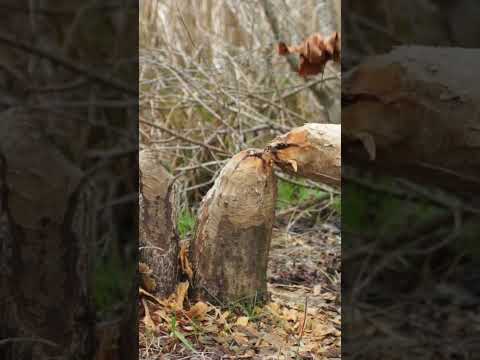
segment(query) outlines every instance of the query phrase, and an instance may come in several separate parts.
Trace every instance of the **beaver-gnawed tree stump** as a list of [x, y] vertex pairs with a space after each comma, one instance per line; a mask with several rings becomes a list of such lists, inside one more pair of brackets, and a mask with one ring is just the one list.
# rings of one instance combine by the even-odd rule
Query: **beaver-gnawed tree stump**
[[255, 298], [259, 302], [266, 300], [267, 288], [267, 267], [269, 250], [274, 219], [277, 190], [276, 180], [270, 155], [257, 150], [244, 150], [230, 159], [205, 197], [200, 207], [195, 237], [191, 245], [190, 254], [195, 273], [194, 286], [196, 295], [201, 298], [225, 305], [237, 301], [250, 301]]
[[146, 263], [152, 271], [152, 275], [156, 283], [156, 287], [153, 291], [157, 296], [162, 297], [168, 296], [175, 288], [178, 276], [178, 264], [179, 240], [176, 228], [175, 193], [173, 186], [173, 178], [159, 162], [158, 152], [150, 150], [142, 150], [139, 155], [140, 178], [139, 209], [140, 261]]
[[272, 153], [274, 162], [284, 171], [295, 176], [299, 176], [338, 188], [341, 184], [341, 126], [337, 124], [308, 123], [303, 126], [295, 128], [286, 134], [280, 136], [275, 139], [267, 146], [266, 150]]

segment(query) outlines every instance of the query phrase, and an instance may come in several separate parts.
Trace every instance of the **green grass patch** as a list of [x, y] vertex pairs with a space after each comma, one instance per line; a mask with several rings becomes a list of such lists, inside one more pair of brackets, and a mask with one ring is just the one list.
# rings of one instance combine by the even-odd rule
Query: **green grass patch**
[[417, 201], [411, 201], [407, 199], [402, 199], [392, 194], [377, 192], [352, 184], [348, 184], [342, 187], [342, 198], [348, 206], [342, 212], [342, 222], [344, 229], [350, 232], [380, 237], [387, 236], [401, 232], [405, 229], [425, 221], [437, 215], [441, 209], [427, 202]]
[[187, 208], [188, 209], [183, 209], [180, 214], [178, 221], [178, 229], [180, 237], [183, 239], [187, 237], [191, 234], [193, 233], [195, 226], [196, 219], [191, 210]]
[[189, 350], [194, 353], [196, 353], [196, 351], [193, 345], [178, 328], [177, 325], [177, 321], [175, 316], [174, 315], [171, 319], [171, 329], [170, 336], [177, 339], [178, 340]]
[[323, 191], [302, 186], [281, 180], [278, 183], [278, 197], [277, 204], [278, 208], [282, 209], [287, 208], [296, 204], [312, 199], [323, 199], [327, 193]]
[[109, 257], [97, 259], [95, 266], [95, 272], [94, 276], [95, 286], [94, 299], [97, 312], [105, 316], [115, 310], [115, 305], [125, 301], [129, 292], [131, 284], [131, 280], [136, 270], [136, 264], [125, 264], [120, 258], [118, 252], [112, 249]]

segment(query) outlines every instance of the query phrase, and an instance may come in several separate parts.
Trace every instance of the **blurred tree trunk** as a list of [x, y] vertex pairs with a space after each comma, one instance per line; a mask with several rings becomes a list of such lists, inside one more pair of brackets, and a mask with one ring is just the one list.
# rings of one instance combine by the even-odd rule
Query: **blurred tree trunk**
[[342, 130], [345, 144], [344, 159], [359, 160], [364, 160], [373, 167], [404, 176], [429, 184], [441, 186], [457, 192], [477, 192], [480, 182], [480, 128], [478, 119], [480, 94], [480, 76], [470, 70], [476, 67], [480, 59], [480, 49], [448, 48], [416, 46], [404, 46], [384, 55], [373, 57], [352, 70], [342, 83]]
[[173, 178], [159, 162], [158, 153], [152, 150], [142, 150], [139, 155], [140, 167], [139, 219], [140, 235], [140, 260], [148, 265], [156, 282], [155, 294], [161, 297], [167, 296], [174, 290], [178, 275], [178, 263], [179, 241], [176, 228], [175, 193], [173, 189]]
[[138, 358], [139, 347], [138, 338], [138, 293], [139, 285], [137, 276], [130, 291], [129, 296], [128, 308], [125, 311], [125, 315], [122, 320], [120, 328], [119, 351], [119, 360], [133, 360]]
[[[0, 311], [0, 359], [10, 360], [37, 359], [94, 359], [96, 314], [93, 301], [95, 236], [100, 226], [94, 227], [98, 213], [96, 205], [105, 198], [91, 192], [92, 179], [89, 170], [105, 169], [103, 158], [92, 160], [88, 147], [94, 145], [96, 149], [108, 151], [118, 144], [112, 138], [118, 128], [127, 123], [124, 109], [104, 107], [102, 99], [114, 100], [126, 97], [109, 84], [126, 78], [135, 79], [138, 72], [131, 76], [131, 71], [118, 60], [127, 63], [132, 42], [126, 41], [133, 33], [126, 28], [125, 12], [120, 2], [113, 12], [99, 4], [86, 4], [81, 1], [64, 2], [57, 0], [48, 1], [2, 0], [0, 47], [2, 57], [0, 75], [2, 101], [0, 105], [0, 172], [1, 176], [0, 285], [2, 304]], [[111, 166], [106, 172], [116, 179], [120, 177]], [[137, 20], [138, 14], [132, 11], [130, 16]]]
[[92, 251], [91, 221], [84, 210], [88, 205], [89, 197], [81, 198], [77, 188], [82, 180], [82, 172], [59, 152], [41, 132], [42, 115], [37, 116], [21, 111], [3, 111], [0, 126], [0, 154], [2, 161], [0, 165], [2, 191], [0, 195], [2, 223], [0, 236], [2, 246], [0, 259], [2, 304], [0, 315], [0, 339], [23, 338], [28, 339], [0, 346], [0, 358], [14, 360], [54, 358], [67, 359], [91, 359], [93, 355], [95, 314], [90, 295], [92, 279], [89, 273]]

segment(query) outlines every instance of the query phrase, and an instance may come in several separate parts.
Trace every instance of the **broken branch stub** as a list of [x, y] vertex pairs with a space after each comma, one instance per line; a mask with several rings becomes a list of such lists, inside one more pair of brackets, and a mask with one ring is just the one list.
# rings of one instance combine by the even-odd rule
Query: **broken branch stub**
[[248, 301], [255, 297], [258, 301], [267, 300], [267, 263], [274, 219], [277, 190], [273, 165], [269, 155], [257, 150], [245, 150], [234, 156], [225, 166], [202, 202], [199, 212], [198, 222], [194, 239], [191, 245], [190, 254], [195, 273], [194, 285], [196, 294], [200, 297], [216, 302], [228, 303], [241, 300]]
[[273, 161], [284, 171], [292, 175], [299, 176], [338, 188], [341, 186], [341, 126], [337, 124], [326, 124], [308, 123], [301, 127], [296, 128], [287, 133], [276, 138], [266, 147], [266, 151], [271, 153]]
[[174, 291], [178, 275], [178, 262], [179, 240], [176, 228], [175, 193], [173, 189], [173, 178], [159, 162], [158, 152], [150, 150], [142, 150], [139, 155], [140, 177], [139, 212], [140, 244], [140, 260], [148, 265], [156, 282], [156, 287], [153, 291], [157, 296], [164, 297]]

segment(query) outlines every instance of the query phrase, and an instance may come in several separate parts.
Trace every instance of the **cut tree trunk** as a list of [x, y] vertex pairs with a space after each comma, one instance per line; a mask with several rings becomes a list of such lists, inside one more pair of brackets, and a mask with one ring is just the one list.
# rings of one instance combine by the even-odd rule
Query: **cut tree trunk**
[[259, 303], [267, 298], [267, 269], [268, 257], [275, 212], [276, 194], [276, 180], [270, 155], [256, 150], [245, 150], [236, 155], [226, 164], [216, 181], [205, 197], [201, 205], [195, 237], [191, 245], [190, 254], [195, 273], [194, 284], [196, 294], [201, 298], [225, 304], [237, 301], [250, 301], [255, 297]]
[[38, 112], [34, 115], [19, 110], [3, 111], [0, 123], [0, 247], [0, 289], [2, 296], [2, 305], [0, 309], [0, 339], [34, 339], [1, 344], [0, 349], [0, 359], [92, 359], [94, 354], [94, 329], [95, 313], [92, 302], [92, 279], [91, 272], [93, 240], [92, 219], [88, 217], [92, 197], [81, 189], [83, 173], [60, 152], [43, 133], [45, 114]]
[[168, 296], [175, 288], [178, 275], [178, 262], [179, 240], [176, 228], [176, 217], [175, 196], [173, 178], [160, 163], [158, 157], [158, 151], [148, 150], [141, 150], [139, 157], [140, 175], [139, 214], [140, 240], [140, 260], [149, 266], [156, 284], [155, 289], [148, 289], [161, 297]]
[[345, 75], [342, 84], [342, 122], [345, 148], [344, 159], [348, 162], [362, 160], [361, 151], [375, 168], [384, 168], [393, 173], [431, 184], [443, 186], [456, 191], [475, 191], [480, 185], [480, 75], [475, 71], [480, 61], [480, 50], [472, 49], [412, 46], [400, 47], [388, 54], [371, 58]]
[[310, 123], [300, 127], [296, 128], [286, 134], [276, 138], [267, 146], [266, 150], [272, 153], [274, 162], [284, 171], [295, 176], [300, 176], [338, 188], [341, 186], [341, 126], [336, 124], [324, 124]]

